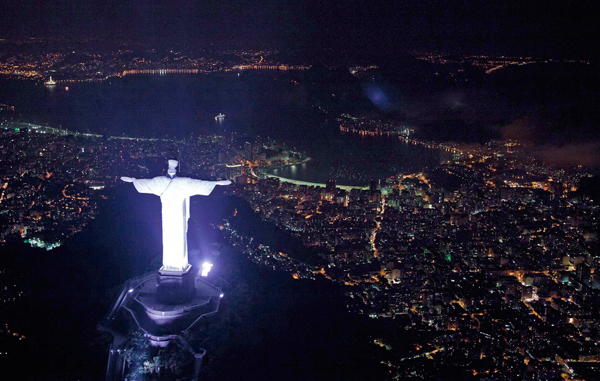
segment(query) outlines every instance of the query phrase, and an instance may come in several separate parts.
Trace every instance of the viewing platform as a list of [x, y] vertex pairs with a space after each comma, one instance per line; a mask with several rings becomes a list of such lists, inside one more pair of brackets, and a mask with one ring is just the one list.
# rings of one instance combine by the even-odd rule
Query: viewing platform
[[221, 290], [203, 279], [198, 274], [194, 278], [194, 296], [188, 303], [170, 304], [161, 302], [157, 296], [158, 273], [152, 273], [141, 277], [132, 279], [124, 284], [122, 291], [113, 308], [107, 317], [105, 325], [111, 325], [115, 321], [123, 317], [120, 311], [125, 312], [125, 316], [130, 316], [138, 327], [149, 339], [153, 346], [165, 346], [178, 335], [190, 329], [202, 318], [218, 312], [220, 300], [224, 295]]

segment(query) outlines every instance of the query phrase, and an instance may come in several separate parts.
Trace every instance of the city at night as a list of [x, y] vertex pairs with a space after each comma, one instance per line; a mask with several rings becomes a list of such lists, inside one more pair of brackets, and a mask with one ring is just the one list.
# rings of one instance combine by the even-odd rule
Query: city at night
[[600, 74], [596, 2], [424, 1], [194, 1], [6, 0], [0, 7], [0, 380], [474, 380], [600, 380]]

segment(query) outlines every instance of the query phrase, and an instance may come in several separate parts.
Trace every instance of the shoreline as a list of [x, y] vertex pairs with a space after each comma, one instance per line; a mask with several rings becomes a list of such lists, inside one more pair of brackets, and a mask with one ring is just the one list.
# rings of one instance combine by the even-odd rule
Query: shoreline
[[[298, 180], [291, 179], [279, 176], [269, 174], [265, 174], [266, 177], [272, 178], [276, 178], [283, 182], [291, 183], [297, 185], [303, 185], [319, 187], [325, 188], [327, 184], [323, 183], [317, 183]], [[336, 188], [347, 190], [357, 189], [362, 190], [366, 190], [370, 188], [368, 186], [348, 185], [342, 185], [336, 184]]]
[[306, 163], [312, 160], [312, 158], [310, 157], [306, 157], [305, 159], [300, 162], [296, 163], [291, 163], [273, 166], [269, 166], [264, 168], [260, 168], [260, 171], [273, 169], [282, 168], [290, 166], [301, 165]]
[[[268, 178], [278, 178], [281, 182], [285, 182], [297, 185], [303, 185], [310, 186], [326, 188], [326, 183], [308, 182], [310, 181], [297, 180], [284, 177], [268, 173], [267, 170], [280, 168], [297, 165], [301, 165], [306, 163], [313, 158], [307, 157], [306, 159], [299, 163], [281, 165], [262, 168], [259, 171], [260, 174]], [[353, 189], [365, 190], [370, 188], [369, 186], [359, 185], [343, 185], [337, 184], [336, 187], [342, 189], [349, 191]]]

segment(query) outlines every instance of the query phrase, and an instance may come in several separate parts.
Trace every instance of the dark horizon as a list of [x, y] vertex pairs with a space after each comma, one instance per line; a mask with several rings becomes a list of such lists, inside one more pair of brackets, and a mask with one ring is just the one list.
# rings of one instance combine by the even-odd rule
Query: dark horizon
[[95, 38], [168, 46], [274, 47], [279, 49], [304, 50], [330, 48], [350, 51], [385, 52], [401, 52], [409, 50], [428, 50], [462, 54], [527, 55], [583, 58], [588, 59], [597, 57], [595, 38], [595, 18], [597, 5], [590, 1], [569, 4], [553, 0], [540, 5], [494, 1], [482, 3], [472, 0], [449, 4], [439, 2], [405, 1], [401, 3], [351, 1], [335, 2], [301, 1], [292, 3], [270, 0], [253, 2], [235, 1], [224, 3], [209, 1], [201, 3], [190, 1], [143, 1], [115, 2], [94, 0], [75, 3], [61, 0], [28, 2], [9, 0], [0, 13], [0, 38], [65, 36]]

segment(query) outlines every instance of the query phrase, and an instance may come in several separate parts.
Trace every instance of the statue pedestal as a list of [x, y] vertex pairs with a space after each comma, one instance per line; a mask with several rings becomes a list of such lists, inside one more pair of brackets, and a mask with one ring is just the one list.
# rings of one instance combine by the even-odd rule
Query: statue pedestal
[[[190, 270], [184, 276], [164, 275], [154, 272], [127, 281], [124, 285], [121, 293], [103, 324], [107, 331], [123, 331], [122, 335], [126, 338], [128, 329], [123, 329], [124, 326], [136, 326], [142, 330], [153, 346], [167, 346], [168, 342], [184, 332], [190, 329], [203, 317], [209, 316], [217, 312], [223, 294], [221, 290], [198, 276], [194, 276]], [[167, 277], [161, 285], [164, 297], [178, 296], [180, 292], [190, 293], [194, 296], [188, 302], [174, 303], [170, 298], [168, 303], [164, 303], [159, 300], [159, 285], [162, 276]], [[192, 291], [185, 289], [191, 280]]]
[[194, 298], [195, 291], [194, 282], [194, 275], [192, 271], [192, 266], [190, 265], [183, 271], [175, 271], [165, 270], [161, 268], [158, 272], [157, 281], [157, 292], [156, 297], [158, 302], [169, 305], [176, 305], [188, 303]]

